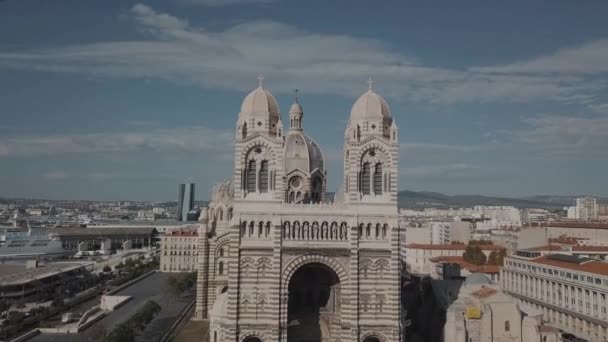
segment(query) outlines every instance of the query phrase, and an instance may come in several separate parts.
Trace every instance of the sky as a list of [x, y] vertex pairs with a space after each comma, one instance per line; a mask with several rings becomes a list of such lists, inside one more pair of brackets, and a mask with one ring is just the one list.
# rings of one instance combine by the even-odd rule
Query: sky
[[400, 131], [399, 189], [506, 196], [547, 194], [608, 196], [608, 1], [500, 1], [214, 0], [131, 1], [127, 0], [4, 0], [0, 2], [0, 197], [109, 200], [176, 200], [178, 183], [196, 182], [198, 200], [209, 199], [211, 187], [232, 174], [232, 139], [241, 102], [257, 85], [257, 75], [264, 75], [264, 86], [277, 97], [284, 122], [296, 88], [304, 111], [304, 129], [323, 148], [328, 170], [328, 191], [338, 188], [342, 175], [342, 140], [352, 104], [367, 88], [367, 78], [373, 77], [375, 91], [386, 99]]

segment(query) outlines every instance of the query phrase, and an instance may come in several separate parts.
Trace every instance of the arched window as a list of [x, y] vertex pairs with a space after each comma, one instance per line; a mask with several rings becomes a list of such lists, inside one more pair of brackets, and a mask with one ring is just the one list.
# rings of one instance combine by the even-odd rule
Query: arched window
[[373, 186], [374, 192], [377, 196], [378, 195], [382, 194], [382, 180], [383, 174], [382, 169], [382, 165], [383, 164], [379, 163], [375, 165], [374, 180], [374, 184]]
[[243, 139], [247, 137], [247, 124], [246, 121], [243, 125], [242, 132], [242, 137]]
[[263, 233], [263, 222], [259, 222], [258, 227], [258, 237], [261, 237]]
[[219, 275], [223, 275], [224, 267], [224, 263], [221, 261], [220, 260], [218, 267], [218, 273]]
[[261, 193], [268, 193], [269, 177], [268, 161], [264, 160], [261, 164], [259, 175], [259, 188]]
[[214, 331], [214, 337], [213, 342], [217, 342], [217, 331]]
[[219, 211], [219, 221], [223, 221], [223, 211], [221, 208]]
[[246, 171], [246, 186], [247, 192], [251, 193], [255, 193], [256, 191], [256, 161], [254, 160], [250, 160]]
[[224, 250], [222, 247], [219, 251], [219, 257], [224, 257]]
[[505, 321], [504, 326], [504, 328], [505, 332], [509, 332], [510, 330], [510, 323], [509, 321]]
[[363, 164], [362, 172], [361, 189], [363, 194], [365, 195], [369, 195], [370, 193], [370, 164], [367, 162]]
[[292, 190], [289, 195], [288, 203], [289, 201], [289, 203], [293, 203], [295, 200], [295, 194]]

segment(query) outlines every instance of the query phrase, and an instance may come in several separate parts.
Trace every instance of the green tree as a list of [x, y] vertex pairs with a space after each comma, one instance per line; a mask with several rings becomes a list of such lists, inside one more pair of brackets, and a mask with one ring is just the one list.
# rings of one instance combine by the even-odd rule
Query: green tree
[[498, 254], [496, 260], [496, 265], [503, 266], [504, 264], [504, 258], [505, 258], [507, 253], [506, 250], [507, 249], [501, 249]]
[[466, 248], [464, 254], [463, 252], [463, 257], [464, 261], [477, 265], [481, 265], [486, 263], [486, 257], [482, 250], [480, 246], [476, 244], [471, 245], [470, 243]]
[[498, 256], [495, 250], [492, 250], [488, 257], [487, 263], [491, 265], [497, 265], [497, 258]]

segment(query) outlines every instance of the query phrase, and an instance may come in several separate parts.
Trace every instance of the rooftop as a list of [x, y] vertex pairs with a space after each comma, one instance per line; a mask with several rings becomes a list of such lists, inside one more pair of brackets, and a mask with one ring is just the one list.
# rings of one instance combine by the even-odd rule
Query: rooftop
[[578, 222], [558, 222], [542, 223], [538, 223], [532, 222], [525, 226], [528, 227], [546, 227], [569, 228], [577, 228], [600, 229], [608, 229], [608, 223], [600, 223]]
[[597, 261], [591, 259], [583, 258], [576, 258], [579, 260], [572, 259], [568, 262], [565, 258], [559, 257], [554, 257], [557, 255], [550, 255], [548, 256], [543, 256], [530, 260], [533, 262], [544, 265], [558, 267], [566, 269], [583, 272], [591, 273], [599, 275], [608, 276], [608, 263]]
[[500, 270], [498, 265], [477, 265], [464, 261], [463, 256], [441, 256], [439, 257], [431, 258], [430, 261], [436, 263], [452, 263], [460, 265], [460, 267], [465, 269], [472, 273], [499, 274]]
[[84, 268], [94, 264], [87, 262], [62, 262], [58, 263], [52, 263], [34, 268], [27, 269], [24, 264], [4, 264], [0, 265], [0, 286], [17, 285], [40, 279], [77, 269]]
[[126, 236], [130, 235], [149, 236], [155, 233], [156, 229], [153, 227], [134, 227], [130, 228], [124, 227], [107, 227], [103, 228], [58, 228], [50, 230], [49, 232], [56, 236], [62, 237], [79, 236]]
[[[466, 250], [467, 244], [424, 244], [412, 243], [406, 245], [406, 248], [414, 249], [437, 250]], [[494, 250], [498, 251], [504, 249], [504, 247], [497, 245], [479, 245], [482, 250]]]

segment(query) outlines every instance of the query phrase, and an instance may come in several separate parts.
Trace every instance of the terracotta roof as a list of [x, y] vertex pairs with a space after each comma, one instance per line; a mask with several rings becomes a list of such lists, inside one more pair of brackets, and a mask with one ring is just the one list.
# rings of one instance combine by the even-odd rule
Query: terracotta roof
[[[437, 250], [466, 250], [467, 244], [422, 244], [412, 243], [406, 245], [406, 248], [416, 249]], [[504, 247], [497, 245], [479, 245], [482, 250], [494, 250], [498, 251], [504, 249]]]
[[575, 251], [579, 251], [598, 252], [608, 252], [608, 246], [597, 246], [583, 245], [580, 245], [576, 246], [572, 246], [572, 250]]
[[600, 275], [608, 276], [608, 263], [596, 261], [590, 261], [579, 264], [577, 263], [551, 259], [547, 256], [541, 256], [530, 261], [540, 264], [578, 271], [592, 273]]
[[431, 262], [438, 263], [450, 263], [459, 264], [463, 268], [467, 270], [472, 273], [477, 273], [496, 274], [500, 272], [499, 266], [495, 265], [477, 265], [464, 261], [463, 256], [439, 256], [441, 257], [436, 257], [429, 259]]
[[483, 299], [490, 297], [497, 293], [498, 292], [494, 289], [486, 287], [482, 287], [481, 289], [477, 291], [472, 293], [472, 295], [478, 298]]
[[552, 222], [550, 223], [531, 223], [525, 226], [528, 227], [545, 227], [568, 228], [581, 228], [602, 229], [608, 229], [608, 223], [599, 223], [577, 222]]

